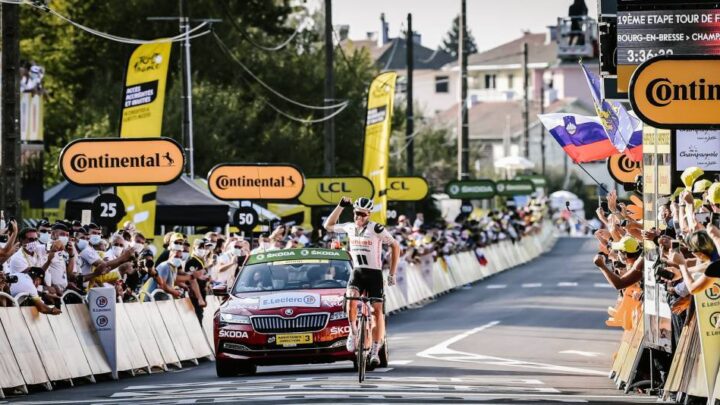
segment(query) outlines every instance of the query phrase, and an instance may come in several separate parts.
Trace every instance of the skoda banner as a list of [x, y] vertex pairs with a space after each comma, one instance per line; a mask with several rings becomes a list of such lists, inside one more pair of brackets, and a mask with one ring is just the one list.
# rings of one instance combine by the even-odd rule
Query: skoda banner
[[106, 355], [109, 364], [112, 370], [112, 375], [114, 379], [118, 379], [117, 342], [115, 287], [103, 287], [101, 288], [90, 288], [87, 298], [91, 321]]
[[535, 190], [535, 186], [532, 181], [528, 180], [502, 180], [497, 182], [496, 186], [498, 195], [507, 197], [522, 196], [527, 196], [532, 194]]
[[479, 180], [450, 181], [446, 186], [445, 191], [451, 199], [488, 199], [493, 198], [496, 194], [496, 184], [491, 180], [480, 179], [482, 180]]

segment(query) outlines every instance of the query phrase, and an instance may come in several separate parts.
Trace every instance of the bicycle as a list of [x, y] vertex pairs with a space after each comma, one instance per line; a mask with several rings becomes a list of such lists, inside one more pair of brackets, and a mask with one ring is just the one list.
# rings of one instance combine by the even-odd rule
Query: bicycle
[[[383, 298], [369, 298], [365, 296], [354, 297], [344, 296], [347, 301], [361, 301], [361, 310], [359, 311], [357, 320], [358, 324], [357, 330], [359, 335], [355, 346], [356, 358], [355, 363], [357, 368], [359, 383], [363, 382], [365, 378], [366, 367], [370, 353], [369, 353], [372, 341], [372, 331], [375, 326], [375, 319], [373, 314], [372, 304], [378, 302], [383, 302]], [[387, 353], [384, 353], [384, 362], [387, 363]], [[386, 344], [383, 342], [383, 349], [386, 349]]]

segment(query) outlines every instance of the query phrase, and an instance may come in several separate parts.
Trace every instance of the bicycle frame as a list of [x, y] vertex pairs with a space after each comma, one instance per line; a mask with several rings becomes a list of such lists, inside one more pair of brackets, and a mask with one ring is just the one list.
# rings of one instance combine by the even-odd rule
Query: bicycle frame
[[383, 302], [383, 299], [371, 298], [362, 295], [358, 297], [352, 297], [344, 296], [347, 301], [359, 301], [361, 307], [356, 319], [358, 328], [357, 329], [359, 337], [356, 347], [357, 365], [360, 384], [364, 381], [367, 361], [372, 341], [372, 332], [375, 326], [375, 318], [372, 304], [376, 302]]

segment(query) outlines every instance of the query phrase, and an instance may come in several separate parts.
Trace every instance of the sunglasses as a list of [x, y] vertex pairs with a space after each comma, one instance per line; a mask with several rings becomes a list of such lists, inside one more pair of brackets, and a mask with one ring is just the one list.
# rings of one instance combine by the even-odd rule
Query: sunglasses
[[363, 217], [363, 218], [368, 216], [368, 214], [367, 213], [355, 211], [354, 214], [355, 217]]
[[182, 245], [185, 243], [181, 240], [177, 240], [179, 241], [174, 241], [173, 244], [178, 245]]
[[26, 239], [27, 243], [31, 243], [39, 240], [37, 239], [39, 238], [28, 238]]
[[115, 243], [114, 245], [113, 243], [113, 246], [120, 247], [124, 247], [124, 244], [119, 243]]

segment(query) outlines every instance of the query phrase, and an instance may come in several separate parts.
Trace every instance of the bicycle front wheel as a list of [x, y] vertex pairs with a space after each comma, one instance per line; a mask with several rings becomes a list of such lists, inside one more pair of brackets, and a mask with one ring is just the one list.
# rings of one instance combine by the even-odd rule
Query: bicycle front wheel
[[359, 383], [363, 382], [365, 378], [366, 362], [365, 350], [366, 328], [366, 319], [365, 315], [360, 315], [358, 329], [359, 327], [359, 338], [356, 342], [356, 348], [358, 371], [358, 375]]

